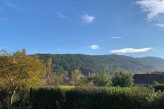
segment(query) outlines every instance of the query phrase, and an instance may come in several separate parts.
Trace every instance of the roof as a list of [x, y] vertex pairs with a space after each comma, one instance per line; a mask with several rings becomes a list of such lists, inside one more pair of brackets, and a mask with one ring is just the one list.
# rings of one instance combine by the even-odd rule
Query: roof
[[139, 84], [151, 84], [155, 81], [160, 83], [164, 83], [164, 75], [162, 74], [134, 74], [133, 79], [134, 79], [134, 83]]

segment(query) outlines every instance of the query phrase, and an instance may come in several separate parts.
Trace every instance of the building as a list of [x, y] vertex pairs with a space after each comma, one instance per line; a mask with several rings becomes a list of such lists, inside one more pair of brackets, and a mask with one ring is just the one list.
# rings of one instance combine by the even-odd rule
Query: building
[[164, 83], [164, 74], [134, 74], [133, 79], [134, 79], [134, 83], [135, 85], [148, 87], [152, 84], [154, 83], [152, 82]]

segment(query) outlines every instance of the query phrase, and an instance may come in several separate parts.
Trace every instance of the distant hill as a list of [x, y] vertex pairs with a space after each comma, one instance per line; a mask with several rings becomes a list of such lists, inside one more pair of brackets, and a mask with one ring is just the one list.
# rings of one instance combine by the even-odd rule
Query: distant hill
[[155, 57], [151, 57], [137, 58], [127, 56], [119, 55], [92, 55], [74, 54], [35, 54], [38, 55], [43, 61], [47, 62], [45, 61], [50, 57], [52, 58], [53, 62], [53, 71], [56, 73], [63, 73], [67, 71], [70, 72], [75, 69], [79, 69], [84, 74], [88, 74], [89, 72], [94, 73], [100, 72], [102, 71], [106, 71], [112, 74], [114, 72], [119, 69], [123, 69], [134, 73], [147, 73], [155, 71], [164, 71], [164, 59]]

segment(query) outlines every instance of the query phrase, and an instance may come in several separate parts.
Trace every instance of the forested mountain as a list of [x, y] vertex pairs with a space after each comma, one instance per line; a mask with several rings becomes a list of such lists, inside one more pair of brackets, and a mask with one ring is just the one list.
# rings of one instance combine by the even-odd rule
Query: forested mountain
[[49, 59], [47, 58], [52, 58], [53, 64], [53, 69], [54, 73], [63, 73], [68, 72], [68, 73], [74, 70], [75, 69], [79, 69], [83, 74], [94, 73], [104, 71], [108, 72], [112, 74], [114, 72], [119, 69], [123, 69], [134, 73], [148, 73], [154, 71], [164, 71], [164, 59], [159, 58], [155, 57], [151, 57], [137, 58], [127, 56], [119, 55], [92, 55], [74, 54], [35, 54], [37, 55], [45, 62]]

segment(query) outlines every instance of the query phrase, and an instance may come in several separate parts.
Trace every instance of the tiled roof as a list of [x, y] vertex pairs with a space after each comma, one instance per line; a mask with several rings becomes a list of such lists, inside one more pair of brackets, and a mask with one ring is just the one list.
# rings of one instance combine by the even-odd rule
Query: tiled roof
[[134, 74], [133, 79], [134, 79], [134, 83], [139, 84], [151, 84], [155, 81], [160, 83], [164, 83], [164, 74]]

